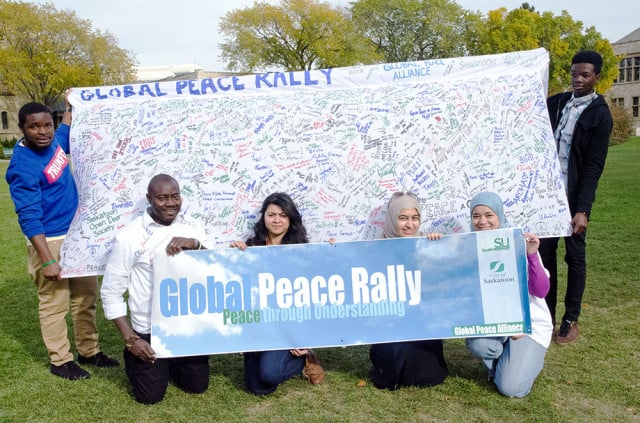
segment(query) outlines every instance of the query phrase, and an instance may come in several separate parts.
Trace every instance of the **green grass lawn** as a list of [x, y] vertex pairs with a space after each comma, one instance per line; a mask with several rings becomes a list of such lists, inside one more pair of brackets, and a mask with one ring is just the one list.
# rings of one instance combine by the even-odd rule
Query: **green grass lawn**
[[[640, 205], [640, 137], [610, 148], [605, 172], [601, 181], [588, 235], [588, 277], [578, 342], [560, 347], [552, 344], [548, 351], [545, 366], [530, 395], [523, 399], [505, 399], [488, 383], [480, 362], [469, 355], [462, 340], [445, 340], [445, 353], [451, 373], [443, 385], [428, 389], [404, 388], [394, 392], [378, 390], [369, 383], [362, 387], [357, 384], [366, 377], [369, 366], [367, 346], [317, 350], [327, 373], [325, 383], [313, 387], [300, 378], [293, 378], [268, 397], [256, 397], [244, 391], [241, 355], [211, 356], [210, 387], [204, 395], [189, 395], [171, 386], [164, 401], [153, 406], [138, 405], [131, 397], [124, 369], [98, 369], [87, 366], [93, 377], [89, 380], [72, 382], [59, 379], [49, 373], [47, 355], [38, 329], [36, 289], [26, 273], [26, 250], [4, 179], [7, 162], [0, 162], [3, 178], [0, 184], [0, 224], [3, 230], [0, 260], [0, 422], [137, 421], [179, 422], [206, 421], [430, 421], [528, 422], [640, 421], [640, 249], [631, 236], [640, 233], [640, 219], [636, 215]], [[99, 304], [99, 325], [102, 350], [120, 358], [123, 342], [111, 322], [105, 321]]]

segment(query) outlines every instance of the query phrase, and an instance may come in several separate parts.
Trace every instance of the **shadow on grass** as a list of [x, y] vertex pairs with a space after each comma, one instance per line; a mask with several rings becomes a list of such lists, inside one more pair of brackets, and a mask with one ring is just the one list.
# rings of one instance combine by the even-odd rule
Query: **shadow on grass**
[[209, 360], [210, 374], [214, 379], [225, 378], [227, 384], [231, 385], [240, 390], [245, 390], [243, 363], [243, 356], [237, 352], [233, 354], [226, 354], [212, 355]]

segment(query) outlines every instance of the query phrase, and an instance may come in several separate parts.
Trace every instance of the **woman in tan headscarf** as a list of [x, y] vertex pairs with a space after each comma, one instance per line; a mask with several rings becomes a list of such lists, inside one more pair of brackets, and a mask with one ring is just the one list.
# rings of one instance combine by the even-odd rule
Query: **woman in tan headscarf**
[[[443, 340], [431, 340], [397, 342], [371, 345], [370, 358], [373, 366], [370, 372], [370, 378], [377, 388], [394, 390], [402, 386], [418, 386], [425, 387], [438, 385], [443, 382], [447, 375], [448, 371], [443, 352]], [[389, 201], [385, 218], [383, 233], [384, 238], [413, 237], [425, 235], [419, 230], [421, 221], [420, 206], [414, 193], [396, 192]]]
[[383, 228], [383, 238], [390, 238], [422, 236], [425, 235], [418, 230], [421, 222], [420, 210], [420, 206], [415, 195], [410, 192], [395, 192], [392, 196], [387, 206], [387, 211]]

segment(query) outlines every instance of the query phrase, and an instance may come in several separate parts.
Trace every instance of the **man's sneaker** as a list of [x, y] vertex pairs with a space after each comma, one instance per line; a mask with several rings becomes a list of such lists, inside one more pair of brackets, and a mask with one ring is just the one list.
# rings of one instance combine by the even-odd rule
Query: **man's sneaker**
[[577, 324], [575, 321], [563, 320], [561, 324], [560, 328], [556, 336], [555, 341], [558, 344], [565, 344], [573, 342], [577, 339], [579, 332]]
[[115, 367], [119, 366], [119, 362], [116, 360], [108, 356], [102, 352], [99, 352], [93, 356], [89, 357], [85, 357], [79, 354], [78, 355], [78, 361], [82, 364], [90, 364], [94, 365], [98, 367]]
[[57, 376], [65, 379], [72, 380], [86, 379], [90, 378], [90, 374], [80, 367], [74, 361], [70, 361], [59, 366], [50, 365], [50, 369], [51, 373]]

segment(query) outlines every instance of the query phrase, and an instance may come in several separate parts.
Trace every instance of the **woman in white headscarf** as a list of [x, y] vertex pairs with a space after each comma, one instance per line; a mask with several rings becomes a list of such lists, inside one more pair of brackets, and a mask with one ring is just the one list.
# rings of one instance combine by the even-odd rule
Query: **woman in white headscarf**
[[[448, 370], [444, 357], [442, 340], [425, 340], [377, 344], [372, 345], [370, 349], [370, 358], [373, 366], [370, 372], [370, 379], [377, 388], [394, 390], [402, 386], [418, 386], [423, 387], [434, 386], [442, 383], [448, 374]], [[384, 238], [390, 238], [424, 236], [419, 230], [421, 221], [420, 206], [414, 193], [395, 192], [389, 202], [385, 218], [383, 234]]]

